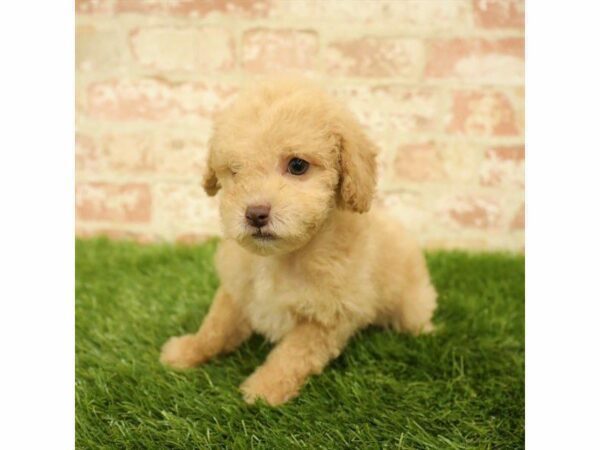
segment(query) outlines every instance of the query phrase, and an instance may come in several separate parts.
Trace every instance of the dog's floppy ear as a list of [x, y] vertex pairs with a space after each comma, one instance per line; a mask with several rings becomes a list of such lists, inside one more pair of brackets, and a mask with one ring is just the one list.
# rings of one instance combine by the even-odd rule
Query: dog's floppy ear
[[215, 142], [214, 141], [214, 135], [209, 139], [208, 148], [208, 154], [206, 162], [206, 166], [204, 175], [203, 180], [203, 187], [206, 192], [209, 196], [214, 196], [218, 191], [221, 187], [219, 183], [212, 165], [212, 154], [213, 156]]
[[336, 131], [339, 141], [340, 182], [339, 180], [338, 203], [341, 208], [361, 213], [369, 210], [376, 186], [376, 174], [377, 168], [376, 161], [377, 149], [362, 130], [357, 120], [349, 112], [341, 111], [337, 122]]

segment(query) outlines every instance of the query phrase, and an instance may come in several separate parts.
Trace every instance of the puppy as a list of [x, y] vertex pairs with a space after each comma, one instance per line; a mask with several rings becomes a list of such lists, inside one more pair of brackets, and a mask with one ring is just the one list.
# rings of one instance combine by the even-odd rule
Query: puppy
[[337, 357], [349, 340], [358, 330], [373, 324], [416, 335], [434, 329], [431, 321], [436, 305], [436, 292], [431, 283], [425, 260], [416, 242], [402, 227], [374, 211], [368, 213], [376, 185], [376, 150], [352, 115], [331, 97], [311, 83], [295, 80], [280, 80], [262, 84], [241, 94], [236, 102], [217, 117], [211, 139], [204, 188], [211, 197], [221, 190], [220, 209], [224, 237], [214, 258], [221, 283], [209, 311], [197, 333], [169, 339], [162, 348], [161, 363], [179, 369], [197, 366], [222, 353], [232, 351], [257, 331], [275, 344], [267, 359], [240, 387], [245, 399], [250, 404], [260, 398], [272, 405], [281, 404], [295, 397], [310, 375], [320, 373], [329, 361]]

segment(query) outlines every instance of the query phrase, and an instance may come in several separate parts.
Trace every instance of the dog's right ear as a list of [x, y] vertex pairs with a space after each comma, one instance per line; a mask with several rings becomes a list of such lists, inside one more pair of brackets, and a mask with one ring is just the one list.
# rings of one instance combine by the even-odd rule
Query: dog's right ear
[[377, 148], [361, 129], [360, 123], [348, 111], [344, 110], [339, 112], [339, 117], [336, 123], [336, 131], [339, 141], [340, 179], [338, 197], [338, 204], [341, 208], [361, 213], [369, 210], [376, 187], [377, 166], [376, 162]]
[[205, 171], [203, 179], [203, 187], [206, 192], [209, 196], [213, 196], [217, 193], [221, 186], [220, 185], [215, 172], [212, 165], [212, 157], [214, 150], [214, 134], [209, 141], [208, 148], [208, 152]]

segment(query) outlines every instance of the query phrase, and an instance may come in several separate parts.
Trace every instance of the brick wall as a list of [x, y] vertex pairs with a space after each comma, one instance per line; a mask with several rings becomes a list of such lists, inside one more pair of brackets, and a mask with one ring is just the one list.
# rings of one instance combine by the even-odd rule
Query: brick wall
[[76, 228], [79, 236], [105, 234], [115, 238], [132, 238], [143, 242], [161, 240], [192, 242], [220, 233], [214, 200], [203, 194], [200, 183], [212, 115], [234, 97], [243, 80], [265, 74], [296, 71], [321, 80], [352, 109], [381, 150], [378, 202], [417, 233], [429, 248], [523, 249], [524, 233], [524, 0], [288, 0], [77, 0], [76, 5]]

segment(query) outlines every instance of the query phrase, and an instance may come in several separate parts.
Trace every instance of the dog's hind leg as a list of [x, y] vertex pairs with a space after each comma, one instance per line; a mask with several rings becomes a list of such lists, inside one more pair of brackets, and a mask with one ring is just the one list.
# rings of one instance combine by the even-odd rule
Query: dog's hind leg
[[385, 309], [380, 315], [378, 324], [390, 326], [398, 332], [407, 332], [414, 335], [433, 332], [434, 328], [432, 321], [432, 317], [437, 305], [437, 294], [434, 288], [428, 279], [415, 285], [407, 287], [396, 297], [387, 304]]

